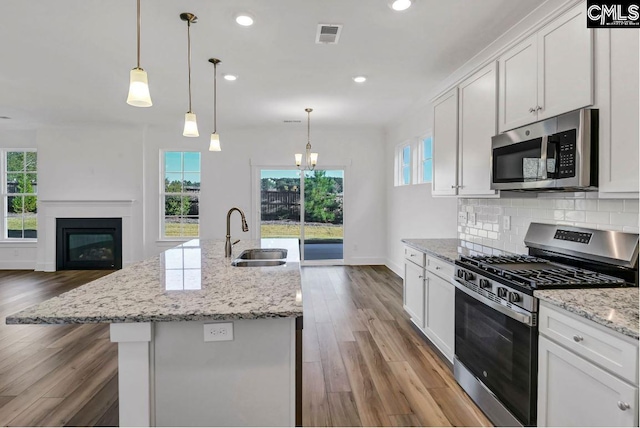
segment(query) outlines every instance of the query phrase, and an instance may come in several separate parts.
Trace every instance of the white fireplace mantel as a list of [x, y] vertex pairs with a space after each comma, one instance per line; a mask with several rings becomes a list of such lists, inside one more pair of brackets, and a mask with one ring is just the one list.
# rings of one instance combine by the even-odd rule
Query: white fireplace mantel
[[36, 267], [36, 271], [43, 271], [52, 272], [56, 270], [56, 219], [61, 218], [122, 218], [122, 256], [123, 267], [132, 263], [133, 259], [132, 249], [133, 249], [132, 217], [135, 200], [45, 200], [39, 200], [38, 213], [41, 233], [38, 238], [38, 251]]

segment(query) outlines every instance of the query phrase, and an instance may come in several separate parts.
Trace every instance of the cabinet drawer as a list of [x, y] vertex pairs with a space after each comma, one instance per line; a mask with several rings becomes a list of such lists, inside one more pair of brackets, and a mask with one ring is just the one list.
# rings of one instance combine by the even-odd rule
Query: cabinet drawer
[[579, 355], [634, 384], [638, 385], [638, 344], [615, 335], [613, 331], [611, 333], [604, 331], [604, 327], [599, 326], [586, 319], [582, 319], [564, 311], [559, 311], [549, 306], [545, 302], [541, 302], [539, 317], [539, 333], [555, 341]]
[[450, 263], [444, 261], [440, 259], [429, 256], [426, 256], [426, 268], [432, 273], [439, 276], [448, 281], [454, 276], [454, 265]]
[[422, 267], [425, 267], [425, 254], [418, 250], [414, 249], [410, 247], [405, 247], [405, 259], [406, 259]]

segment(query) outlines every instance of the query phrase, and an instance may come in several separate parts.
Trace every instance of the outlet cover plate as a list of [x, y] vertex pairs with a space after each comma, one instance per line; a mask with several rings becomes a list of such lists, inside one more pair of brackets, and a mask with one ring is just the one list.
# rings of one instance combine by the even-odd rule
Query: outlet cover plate
[[511, 228], [511, 220], [509, 215], [505, 215], [504, 217], [503, 215], [503, 231], [509, 231]]
[[469, 222], [471, 225], [475, 225], [476, 223], [476, 214], [475, 212], [473, 213], [469, 213]]
[[225, 341], [233, 341], [233, 323], [211, 323], [209, 324], [204, 324], [204, 342]]

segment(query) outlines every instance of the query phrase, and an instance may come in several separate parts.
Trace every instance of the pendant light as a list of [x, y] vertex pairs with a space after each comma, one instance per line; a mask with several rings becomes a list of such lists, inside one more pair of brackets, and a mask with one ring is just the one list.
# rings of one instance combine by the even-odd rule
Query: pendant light
[[302, 154], [298, 153], [295, 156], [296, 166], [301, 170], [306, 170], [313, 171], [317, 163], [318, 153], [312, 153], [311, 150], [312, 147], [310, 141], [310, 113], [314, 110], [310, 108], [306, 108], [305, 111], [308, 115], [308, 141], [306, 147], [306, 165], [302, 167]]
[[199, 135], [197, 125], [196, 114], [192, 112], [191, 74], [191, 49], [190, 28], [191, 24], [197, 22], [197, 16], [191, 13], [184, 13], [180, 14], [181, 21], [182, 20], [187, 22], [188, 56], [188, 77], [189, 99], [189, 107], [188, 111], [185, 115], [185, 121], [184, 125], [183, 136], [188, 137], [198, 137]]
[[137, 107], [148, 107], [152, 106], [152, 102], [149, 90], [147, 74], [140, 66], [140, 33], [141, 23], [140, 0], [137, 0], [137, 66], [130, 71], [130, 85], [127, 100], [127, 104]]
[[213, 97], [213, 115], [214, 129], [211, 135], [210, 142], [209, 151], [221, 151], [221, 147], [220, 143], [219, 134], [217, 134], [217, 100], [216, 96], [217, 78], [217, 66], [221, 61], [216, 58], [210, 58], [209, 61], [213, 64], [214, 68], [214, 74]]

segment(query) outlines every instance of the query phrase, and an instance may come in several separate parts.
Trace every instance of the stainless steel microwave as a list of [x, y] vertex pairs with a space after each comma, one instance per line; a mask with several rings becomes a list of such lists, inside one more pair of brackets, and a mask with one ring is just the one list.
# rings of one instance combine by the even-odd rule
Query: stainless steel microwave
[[581, 109], [503, 133], [492, 137], [491, 172], [491, 189], [523, 191], [585, 191], [598, 190], [598, 109]]

